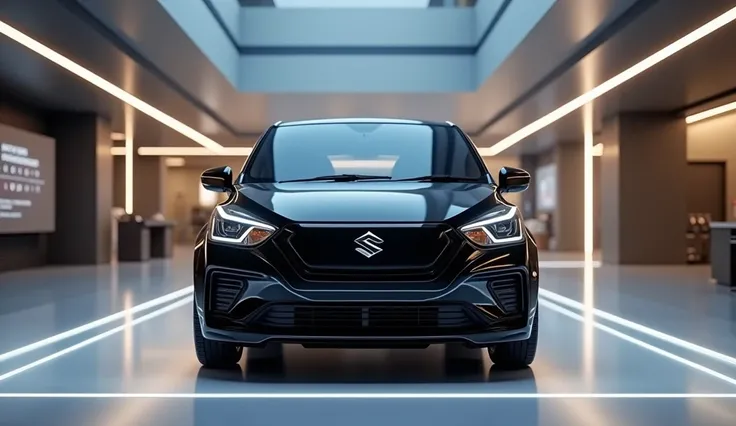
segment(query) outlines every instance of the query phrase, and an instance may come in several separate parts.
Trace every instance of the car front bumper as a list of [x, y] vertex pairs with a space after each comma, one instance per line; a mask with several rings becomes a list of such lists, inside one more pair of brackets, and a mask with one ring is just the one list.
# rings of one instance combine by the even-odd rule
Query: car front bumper
[[[271, 342], [296, 343], [306, 346], [368, 347], [423, 346], [435, 343], [461, 343], [471, 346], [491, 346], [498, 343], [529, 339], [537, 308], [538, 264], [535, 247], [530, 247], [528, 242], [510, 248], [505, 247], [502, 255], [491, 252], [480, 255], [452, 280], [440, 285], [408, 282], [366, 284], [297, 282], [292, 275], [287, 278], [281, 273], [286, 267], [264, 260], [278, 258], [272, 253], [266, 255], [204, 242], [195, 251], [195, 301], [203, 335], [207, 339], [234, 343], [244, 346], [262, 346]], [[517, 292], [510, 303], [509, 288], [513, 283]]]

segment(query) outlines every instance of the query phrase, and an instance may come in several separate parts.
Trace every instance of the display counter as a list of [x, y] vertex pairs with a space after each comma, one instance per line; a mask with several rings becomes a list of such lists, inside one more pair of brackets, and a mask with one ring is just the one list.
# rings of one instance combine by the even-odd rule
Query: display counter
[[712, 277], [718, 284], [729, 286], [733, 289], [736, 288], [736, 247], [736, 222], [711, 222], [710, 227], [710, 232], [711, 248], [710, 252]]
[[151, 256], [150, 254], [151, 242], [149, 229], [142, 221], [120, 221], [118, 224], [118, 243], [117, 252], [118, 260], [124, 262], [139, 262], [149, 260]]
[[152, 258], [170, 258], [173, 253], [173, 230], [175, 223], [170, 221], [153, 219], [142, 221], [139, 216], [134, 220], [122, 220], [118, 222], [118, 239], [117, 255], [119, 261], [128, 262], [138, 262], [150, 260]]
[[152, 220], [148, 220], [144, 222], [149, 231], [150, 245], [150, 258], [170, 258], [173, 253], [173, 231], [175, 223], [170, 221]]

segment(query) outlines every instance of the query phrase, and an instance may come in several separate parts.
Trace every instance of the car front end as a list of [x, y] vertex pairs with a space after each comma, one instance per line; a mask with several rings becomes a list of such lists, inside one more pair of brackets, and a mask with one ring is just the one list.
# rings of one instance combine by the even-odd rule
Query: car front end
[[[278, 227], [250, 216], [234, 203], [216, 208], [211, 224], [201, 234], [195, 252], [195, 293], [197, 306], [202, 318], [202, 331], [206, 338], [256, 347], [271, 342], [299, 343], [308, 346], [345, 346], [357, 344], [368, 346], [425, 346], [432, 343], [460, 342], [473, 346], [485, 347], [501, 342], [529, 339], [536, 308], [538, 285], [538, 262], [536, 249], [513, 206], [496, 204], [501, 221], [491, 222], [493, 214], [463, 224], [437, 223], [284, 223]], [[496, 239], [494, 226], [505, 229], [503, 236]]]
[[270, 129], [261, 139], [235, 181], [230, 167], [211, 169], [201, 175], [204, 188], [228, 194], [227, 200], [216, 206], [207, 225], [199, 232], [194, 252], [194, 323], [196, 354], [204, 365], [228, 365], [240, 357], [243, 348], [293, 342], [308, 347], [422, 347], [441, 342], [488, 348], [492, 361], [513, 366], [527, 366], [534, 358], [537, 340], [539, 271], [536, 245], [516, 207], [504, 198], [504, 194], [526, 190], [530, 175], [521, 169], [503, 168], [496, 184], [467, 136], [452, 124], [364, 120], [334, 121], [301, 123]]

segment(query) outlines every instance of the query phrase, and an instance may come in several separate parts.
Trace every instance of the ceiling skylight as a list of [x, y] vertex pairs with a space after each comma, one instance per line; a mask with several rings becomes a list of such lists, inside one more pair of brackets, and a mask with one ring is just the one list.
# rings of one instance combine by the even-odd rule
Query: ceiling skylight
[[274, 0], [274, 3], [277, 8], [428, 8], [430, 0]]

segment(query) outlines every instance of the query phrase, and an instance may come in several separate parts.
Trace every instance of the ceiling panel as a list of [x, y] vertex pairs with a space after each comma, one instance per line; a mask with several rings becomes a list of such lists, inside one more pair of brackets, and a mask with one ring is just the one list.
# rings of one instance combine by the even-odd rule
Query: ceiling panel
[[[161, 76], [124, 53], [96, 28], [63, 5], [73, 0], [25, 0], [21, 2], [0, 2], [0, 15], [2, 19], [55, 48], [104, 77], [226, 146], [252, 146], [256, 135], [275, 121], [324, 117], [379, 116], [454, 121], [471, 132], [493, 117], [500, 115], [499, 120], [480, 136], [473, 137], [478, 146], [489, 146], [636, 62], [671, 41], [736, 4], [734, 0], [710, 0], [704, 3], [685, 0], [662, 0], [655, 2], [586, 57], [565, 71], [508, 113], [502, 113], [523, 94], [551, 73], [555, 65], [579, 51], [593, 30], [624, 13], [637, 0], [586, 0], [583, 5], [577, 0], [559, 0], [542, 22], [476, 94], [284, 94], [238, 93], [195, 47], [178, 52], [168, 52], [169, 71], [194, 74], [199, 78], [189, 89], [206, 106], [204, 110], [173, 88]], [[732, 24], [602, 98], [595, 104], [597, 118], [623, 110], [674, 110], [735, 87], [736, 56], [729, 54], [736, 36], [736, 24]], [[0, 78], [5, 90], [24, 96], [39, 105], [57, 109], [98, 112], [112, 120], [114, 130], [122, 131], [122, 103], [3, 36], [0, 40]], [[508, 152], [533, 152], [548, 148], [557, 140], [578, 140], [582, 131], [582, 117], [576, 112], [515, 147]], [[135, 119], [140, 139], [151, 145], [160, 144], [171, 146], [194, 145], [190, 140], [138, 113]], [[124, 6], [130, 2], [106, 2], [117, 6], [127, 25], [140, 27], [137, 33], [142, 37], [153, 29], [145, 26], [158, 25], [159, 32], [177, 30], [145, 17], [136, 20]], [[245, 135], [233, 134], [205, 110], [211, 108]], [[160, 34], [164, 41], [175, 35]]]
[[[660, 2], [650, 9], [618, 35], [590, 54], [564, 74], [490, 128], [495, 134], [508, 134], [537, 119], [638, 62], [736, 5], [732, 0], [717, 0], [702, 2], [673, 0]], [[597, 129], [603, 117], [622, 111], [673, 111], [736, 87], [736, 57], [730, 54], [736, 35], [736, 23], [732, 23], [664, 61], [598, 99], [594, 105]], [[547, 133], [534, 135], [521, 143], [524, 152], [535, 152], [539, 144], [537, 139], [582, 140], [583, 122], [581, 111], [577, 111], [546, 129]]]

